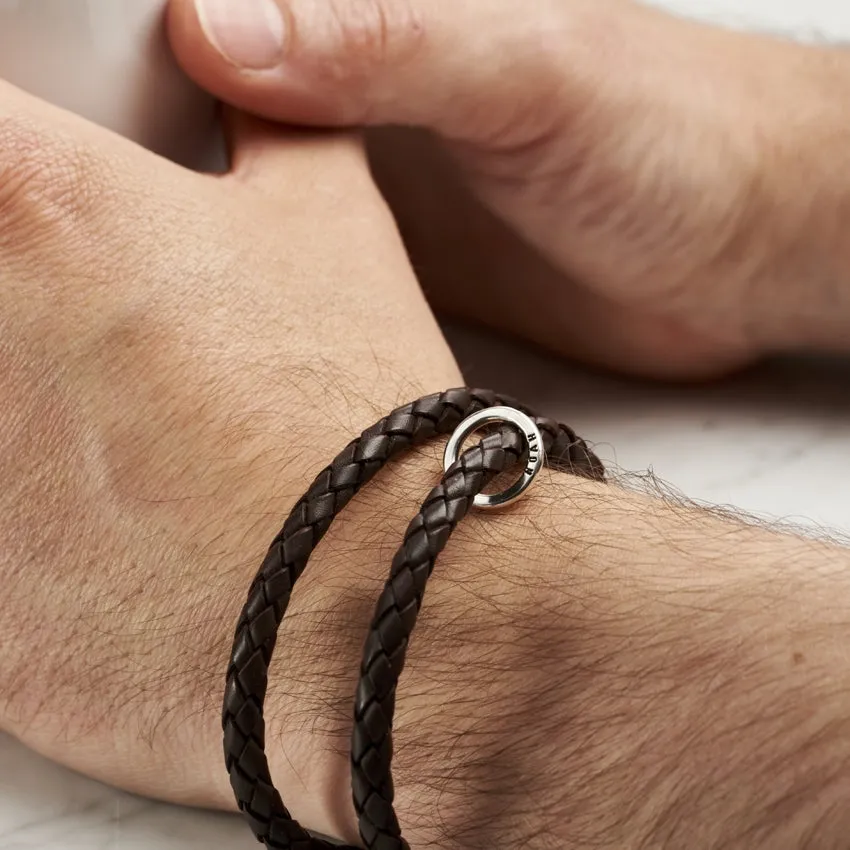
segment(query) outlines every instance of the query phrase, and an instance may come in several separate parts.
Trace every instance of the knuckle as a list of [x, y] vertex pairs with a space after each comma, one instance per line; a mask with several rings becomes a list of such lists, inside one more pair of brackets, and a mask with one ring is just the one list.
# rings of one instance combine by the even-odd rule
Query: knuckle
[[334, 60], [325, 66], [326, 71], [335, 78], [365, 77], [382, 67], [391, 67], [410, 58], [418, 49], [425, 34], [422, 16], [409, 0], [363, 0], [354, 4], [348, 0], [332, 0], [329, 11], [334, 33], [332, 42], [334, 49], [328, 53]]
[[27, 114], [0, 113], [0, 247], [21, 250], [33, 242], [41, 243], [44, 239], [80, 222], [91, 210], [104, 185], [104, 168], [97, 153], [54, 128], [46, 126]]

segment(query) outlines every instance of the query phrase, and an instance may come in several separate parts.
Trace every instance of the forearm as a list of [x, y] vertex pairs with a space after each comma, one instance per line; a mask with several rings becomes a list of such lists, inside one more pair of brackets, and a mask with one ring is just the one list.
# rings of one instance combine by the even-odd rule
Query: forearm
[[[459, 529], [431, 580], [400, 688], [395, 728], [398, 808], [412, 845], [470, 849], [496, 846], [625, 848], [637, 846], [779, 848], [835, 847], [850, 827], [840, 795], [850, 778], [850, 670], [844, 648], [850, 617], [849, 557], [843, 550], [624, 490], [554, 476], [513, 512], [469, 521]], [[331, 536], [328, 548], [307, 579], [281, 643], [273, 700], [278, 779], [294, 812], [316, 827], [353, 838], [346, 755], [358, 656], [372, 604], [404, 521], [428, 482], [427, 463], [403, 476], [389, 502], [366, 498]], [[377, 528], [368, 557], [352, 571], [351, 555], [366, 530]], [[375, 522], [392, 502], [393, 521]]]

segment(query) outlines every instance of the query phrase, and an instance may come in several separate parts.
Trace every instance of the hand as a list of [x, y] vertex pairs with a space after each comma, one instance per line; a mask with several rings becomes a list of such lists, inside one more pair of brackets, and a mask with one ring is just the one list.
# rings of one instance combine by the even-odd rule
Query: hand
[[[389, 214], [370, 178], [361, 145], [354, 138], [286, 134], [240, 118], [232, 131], [234, 170], [223, 178], [189, 173], [119, 138], [0, 84], [0, 537], [0, 727], [55, 760], [105, 781], [164, 799], [209, 805], [234, 805], [221, 758], [220, 707], [232, 631], [252, 577], [292, 503], [350, 437], [398, 402], [462, 381], [419, 289]], [[325, 691], [293, 671], [323, 664], [356, 674], [360, 639], [332, 654], [329, 636], [310, 643], [311, 620], [367, 623], [370, 604], [380, 586], [386, 566], [367, 546], [400, 539], [417, 497], [404, 501], [401, 491], [427, 492], [434, 468], [413, 463], [401, 488], [375, 488], [366, 505], [353, 505], [312, 566], [290, 614], [296, 626], [279, 644], [289, 676], [277, 672], [270, 696], [270, 740], [286, 742], [272, 757], [275, 771], [300, 817], [329, 831], [351, 808], [302, 791], [301, 777], [347, 776], [346, 731], [328, 731], [318, 708], [334, 696], [348, 715], [351, 690], [335, 693], [342, 676], [327, 674]]]
[[521, 335], [561, 353], [656, 377], [698, 377], [720, 373], [782, 348], [845, 348], [850, 314], [850, 250], [845, 239], [850, 182], [843, 177], [850, 135], [845, 108], [850, 96], [850, 58], [843, 52], [699, 26], [623, 0], [567, 0], [436, 2], [421, 0], [345, 0], [317, 5], [311, 0], [265, 2], [267, 23], [276, 7], [283, 13], [282, 44], [249, 29], [247, 10], [261, 5], [233, 2], [218, 34], [208, 13], [200, 24], [193, 0], [172, 0], [172, 42], [183, 65], [200, 83], [231, 103], [287, 123], [335, 125], [411, 125], [437, 131], [442, 147], [425, 134], [390, 132], [375, 140], [375, 166], [429, 296], [438, 309]]
[[[294, 499], [345, 440], [397, 400], [460, 381], [354, 139], [290, 135], [241, 120], [233, 132], [234, 172], [222, 178], [187, 173], [97, 128], [0, 86], [0, 532], [0, 727], [50, 757], [110, 783], [177, 802], [232, 807], [221, 756], [220, 703], [233, 625], [261, 556]], [[754, 848], [842, 847], [850, 826], [846, 803], [850, 674], [847, 663], [848, 554], [824, 543], [796, 539], [605, 486], [552, 474], [517, 509], [459, 528], [431, 581], [396, 706], [398, 808], [412, 845], [464, 850], [502, 846], [580, 850], [656, 846]], [[295, 816], [311, 827], [355, 841], [347, 758], [352, 701], [363, 635], [392, 553], [438, 467], [435, 458], [411, 458], [348, 507], [317, 552], [295, 593], [280, 635], [266, 708], [272, 772]]]

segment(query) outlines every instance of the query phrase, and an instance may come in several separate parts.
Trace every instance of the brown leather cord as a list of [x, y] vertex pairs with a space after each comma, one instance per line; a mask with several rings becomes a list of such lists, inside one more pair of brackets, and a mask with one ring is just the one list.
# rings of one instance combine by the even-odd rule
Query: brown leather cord
[[[516, 464], [523, 456], [523, 441], [514, 427], [504, 427], [465, 452], [430, 493], [406, 531], [404, 540], [393, 561], [390, 574], [377, 604], [362, 658], [360, 679], [356, 694], [351, 756], [353, 797], [358, 817], [361, 838], [368, 850], [409, 850], [409, 845], [402, 837], [398, 819], [393, 808], [394, 789], [391, 771], [393, 747], [392, 729], [397, 684], [404, 667], [407, 649], [421, 606], [426, 585], [436, 561], [457, 525], [469, 512], [475, 498], [495, 476]], [[601, 480], [603, 474], [598, 465], [591, 462], [587, 466], [573, 467], [573, 472]]]
[[[460, 388], [428, 396], [396, 409], [351, 442], [317, 478], [292, 511], [271, 546], [250, 589], [237, 625], [227, 677], [222, 718], [225, 760], [237, 802], [257, 838], [272, 850], [329, 850], [332, 844], [309, 835], [290, 815], [272, 781], [265, 751], [263, 705], [268, 683], [268, 672], [278, 631], [294, 585], [336, 515], [387, 461], [434, 435], [451, 433], [464, 418], [485, 408], [504, 405], [518, 409], [534, 418], [541, 432], [549, 465], [596, 479], [604, 478], [604, 467], [570, 428], [541, 418], [513, 400], [488, 391]], [[405, 848], [392, 807], [390, 726], [397, 678], [403, 664], [406, 636], [400, 653], [389, 608], [395, 609], [409, 637], [435, 555], [467, 508], [462, 510], [466, 492], [482, 486], [510, 460], [519, 458], [517, 434], [505, 428], [463, 455], [434, 492], [446, 495], [441, 508], [430, 498], [408, 531], [405, 542], [417, 559], [396, 558], [400, 571], [420, 582], [412, 616], [409, 596], [382, 597], [366, 647], [362, 675], [372, 682], [358, 688], [355, 744], [359, 758], [353, 758], [355, 800], [364, 839], [371, 848]], [[375, 634], [388, 640], [390, 675], [380, 679], [373, 642]], [[418, 521], [435, 523], [433, 535], [419, 536], [414, 527]], [[424, 550], [408, 540], [427, 540]], [[374, 721], [376, 709], [384, 715], [380, 723]]]

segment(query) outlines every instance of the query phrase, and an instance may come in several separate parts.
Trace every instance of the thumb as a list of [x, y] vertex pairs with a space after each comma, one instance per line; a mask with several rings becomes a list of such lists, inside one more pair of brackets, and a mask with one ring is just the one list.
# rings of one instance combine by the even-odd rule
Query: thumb
[[591, 56], [589, 32], [598, 16], [591, 1], [545, 0], [325, 0], [171, 0], [169, 19], [171, 38], [177, 58], [192, 77], [223, 100], [265, 117], [290, 123], [328, 125], [408, 124], [428, 127], [458, 141], [520, 145], [551, 129], [553, 102], [569, 100], [571, 80], [582, 80], [581, 55]]

